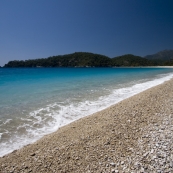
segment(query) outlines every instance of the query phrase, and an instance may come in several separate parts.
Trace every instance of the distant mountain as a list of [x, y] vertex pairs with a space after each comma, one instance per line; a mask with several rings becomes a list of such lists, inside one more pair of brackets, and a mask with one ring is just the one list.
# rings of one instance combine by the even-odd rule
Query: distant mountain
[[139, 57], [141, 56], [136, 56], [131, 54], [128, 54], [120, 56], [113, 58], [112, 59], [112, 65], [115, 66], [149, 66], [156, 65], [153, 62], [145, 58]]
[[167, 61], [168, 61], [173, 59], [173, 50], [163, 50], [165, 51], [161, 51], [157, 53], [152, 55], [148, 55], [143, 58], [145, 58], [151, 60]]

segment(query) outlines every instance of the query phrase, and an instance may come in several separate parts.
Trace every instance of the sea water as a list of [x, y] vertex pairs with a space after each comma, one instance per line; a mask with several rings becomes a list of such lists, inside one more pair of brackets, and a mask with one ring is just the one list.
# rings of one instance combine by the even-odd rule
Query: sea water
[[169, 68], [0, 68], [0, 156], [2, 156], [37, 140], [45, 135], [55, 131], [60, 127], [78, 119], [106, 108], [113, 104], [156, 85], [160, 84], [172, 78], [173, 76], [173, 69]]

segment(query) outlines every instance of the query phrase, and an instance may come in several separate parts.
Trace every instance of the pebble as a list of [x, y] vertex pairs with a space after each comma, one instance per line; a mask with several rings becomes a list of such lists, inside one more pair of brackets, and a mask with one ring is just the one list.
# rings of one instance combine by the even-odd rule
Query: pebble
[[124, 165], [124, 161], [123, 162], [122, 160], [121, 165]]
[[152, 155], [154, 151], [152, 148], [150, 152]]
[[31, 153], [33, 154], [30, 154], [30, 156], [35, 156], [35, 153]]
[[111, 162], [113, 163], [110, 163], [111, 166], [115, 166], [115, 163]]

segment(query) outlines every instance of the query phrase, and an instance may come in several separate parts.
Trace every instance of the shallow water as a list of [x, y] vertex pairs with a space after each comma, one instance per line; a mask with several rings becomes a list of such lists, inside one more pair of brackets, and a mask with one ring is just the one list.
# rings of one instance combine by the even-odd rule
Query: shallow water
[[169, 68], [11, 68], [1, 68], [0, 71], [0, 149], [0, 157], [29, 143], [31, 143], [37, 140], [46, 134], [50, 133], [58, 129], [58, 128], [75, 120], [103, 109], [122, 100], [151, 87], [170, 79], [173, 75], [173, 69]]

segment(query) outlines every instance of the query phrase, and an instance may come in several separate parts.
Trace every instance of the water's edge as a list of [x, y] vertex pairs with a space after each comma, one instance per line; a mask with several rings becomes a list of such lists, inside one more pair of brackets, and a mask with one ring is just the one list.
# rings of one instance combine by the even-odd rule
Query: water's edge
[[[148, 89], [161, 84], [169, 80], [173, 77], [172, 73], [169, 74], [169, 75], [159, 78], [147, 82], [135, 84], [131, 87], [128, 87], [114, 90], [110, 95], [106, 96], [98, 97], [100, 98], [96, 101], [92, 102], [87, 101], [82, 103], [78, 106], [77, 104], [78, 108], [76, 112], [73, 111], [76, 110], [76, 105], [69, 105], [69, 107], [62, 107], [61, 110], [61, 116], [55, 119], [54, 126], [55, 124], [54, 128], [47, 129], [47, 132], [43, 133], [35, 138], [31, 139], [28, 138], [27, 140], [21, 141], [20, 146], [18, 143], [18, 145], [14, 143], [14, 145], [6, 147], [4, 146], [5, 148], [1, 150], [0, 155], [1, 156], [3, 156], [17, 149], [19, 149], [28, 144], [30, 144], [38, 140], [43, 137], [43, 136], [51, 133], [56, 131], [60, 127], [67, 125], [72, 122], [79, 119], [97, 112], [107, 108], [119, 102], [132, 96], [140, 93]], [[67, 116], [63, 116], [70, 111], [72, 112], [73, 119]], [[39, 111], [45, 111], [43, 110], [36, 110]]]

